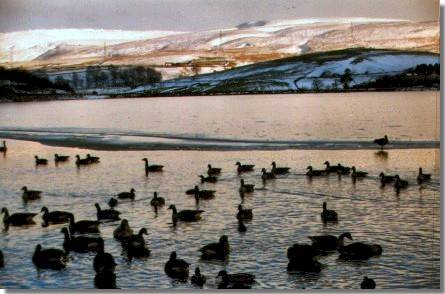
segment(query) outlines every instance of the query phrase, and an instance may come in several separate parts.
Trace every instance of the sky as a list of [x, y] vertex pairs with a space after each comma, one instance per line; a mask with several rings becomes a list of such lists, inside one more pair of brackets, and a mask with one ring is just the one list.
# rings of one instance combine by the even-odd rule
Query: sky
[[439, 20], [439, 0], [117, 0], [0, 0], [0, 32], [8, 32], [35, 29], [70, 28], [87, 28], [133, 30], [153, 30], [198, 31], [232, 27], [247, 21], [306, 18], [349, 17], [390, 18], [413, 20]]

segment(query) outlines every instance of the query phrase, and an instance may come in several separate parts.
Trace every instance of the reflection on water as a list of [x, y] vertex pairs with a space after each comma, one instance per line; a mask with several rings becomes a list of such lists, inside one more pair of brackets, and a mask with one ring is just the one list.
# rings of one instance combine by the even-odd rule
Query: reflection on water
[[[112, 238], [112, 232], [119, 222], [109, 222], [101, 225], [101, 235], [105, 241], [105, 249], [114, 255], [118, 265], [116, 269], [116, 285], [121, 288], [193, 288], [189, 283], [176, 283], [165, 275], [163, 269], [171, 251], [176, 250], [179, 257], [189, 262], [192, 270], [198, 265], [207, 277], [207, 288], [215, 288], [215, 276], [224, 267], [230, 272], [250, 272], [255, 274], [258, 282], [253, 288], [330, 288], [358, 288], [364, 275], [376, 280], [378, 288], [439, 288], [440, 282], [440, 149], [404, 150], [389, 150], [383, 157], [370, 150], [309, 150], [226, 152], [202, 151], [97, 151], [45, 146], [36, 143], [8, 140], [9, 150], [5, 158], [0, 158], [0, 207], [7, 206], [12, 213], [21, 211], [38, 212], [44, 204], [50, 210], [65, 210], [73, 212], [77, 219], [96, 219], [95, 201], [105, 208], [110, 197], [135, 187], [137, 199], [133, 202], [121, 201], [117, 207], [135, 231], [145, 226], [150, 234], [145, 239], [153, 255], [146, 260], [136, 259], [129, 263], [123, 258], [120, 244]], [[92, 265], [93, 254], [71, 254], [72, 259], [65, 270], [60, 272], [46, 271], [37, 272], [31, 262], [31, 257], [36, 244], [41, 243], [43, 247], [61, 247], [63, 242], [62, 225], [41, 227], [39, 214], [38, 224], [28, 228], [11, 227], [9, 231], [0, 233], [0, 247], [5, 255], [6, 268], [0, 270], [0, 285], [7, 288], [93, 288], [95, 275]], [[362, 262], [346, 262], [338, 260], [338, 254], [330, 254], [319, 259], [324, 266], [321, 274], [287, 274], [286, 249], [294, 243], [309, 243], [308, 235], [337, 234], [349, 231], [355, 240], [380, 244], [384, 251], [381, 257]], [[218, 191], [214, 200], [200, 201], [199, 208], [205, 211], [201, 222], [172, 226], [171, 211], [166, 209], [172, 203], [179, 209], [194, 209], [196, 205], [194, 197], [183, 193], [199, 182], [198, 175], [204, 173], [208, 163], [224, 169], [217, 184], [203, 184], [204, 188]], [[238, 192], [240, 176], [236, 172], [235, 165], [236, 161], [255, 164], [255, 172], [241, 175], [247, 182], [255, 184], [258, 191], [244, 196], [244, 207], [254, 209], [254, 219], [246, 223], [247, 232], [239, 233], [236, 217], [237, 207], [242, 200]], [[370, 177], [353, 182], [350, 177], [333, 175], [310, 180], [304, 175], [306, 166], [312, 165], [319, 170], [325, 160], [350, 166], [369, 172]], [[228, 263], [201, 261], [198, 249], [204, 244], [217, 241], [222, 233], [228, 236], [232, 251]], [[382, 170], [386, 174], [398, 174], [411, 185], [398, 196], [390, 184], [381, 189], [378, 175]], [[263, 185], [259, 171], [263, 167], [270, 169], [272, 160], [279, 166], [290, 166], [292, 172]], [[323, 225], [320, 219], [321, 205], [324, 200], [339, 213], [339, 224]], [[101, 157], [101, 164], [76, 168], [74, 164], [74, 155], [81, 154], [83, 158], [87, 152]], [[20, 188], [24, 185], [43, 192], [42, 200], [23, 205]], [[152, 162], [166, 166], [163, 173], [144, 174], [143, 156]], [[419, 165], [432, 174], [433, 180], [420, 186], [415, 183]], [[166, 205], [155, 212], [149, 203], [155, 190], [166, 200]], [[54, 153], [71, 155], [70, 162], [55, 166], [53, 159]], [[35, 168], [33, 154], [50, 159], [48, 166]]]

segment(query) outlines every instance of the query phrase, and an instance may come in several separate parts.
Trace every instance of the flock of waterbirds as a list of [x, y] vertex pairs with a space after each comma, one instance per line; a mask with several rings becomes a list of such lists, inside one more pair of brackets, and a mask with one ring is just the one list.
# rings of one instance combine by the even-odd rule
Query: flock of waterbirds
[[[61, 232], [64, 236], [63, 249], [43, 248], [40, 244], [36, 245], [32, 260], [37, 269], [62, 270], [69, 264], [69, 255], [71, 251], [80, 253], [91, 252], [97, 253], [93, 261], [93, 267], [96, 272], [94, 283], [97, 288], [116, 288], [115, 261], [111, 254], [104, 252], [104, 241], [100, 236], [100, 224], [104, 221], [122, 221], [113, 233], [113, 237], [121, 243], [124, 254], [130, 262], [134, 258], [148, 258], [151, 254], [143, 236], [147, 234], [147, 229], [141, 228], [136, 235], [126, 219], [121, 219], [121, 213], [114, 208], [122, 201], [134, 201], [137, 192], [133, 188], [129, 191], [120, 193], [108, 201], [109, 209], [103, 209], [96, 202], [97, 220], [75, 220], [73, 213], [65, 211], [50, 211], [46, 206], [42, 207], [42, 226], [68, 223], [67, 227], [62, 228]], [[348, 231], [339, 236], [325, 235], [307, 237], [312, 241], [311, 245], [297, 243], [287, 249], [288, 264], [286, 269], [290, 272], [320, 272], [323, 268], [318, 259], [329, 253], [338, 252], [341, 260], [365, 260], [382, 254], [383, 250], [380, 245], [355, 242], [345, 245], [344, 239], [354, 240]], [[219, 289], [250, 289], [255, 282], [255, 275], [248, 273], [230, 273], [222, 269], [217, 276]], [[359, 178], [367, 177], [368, 173], [340, 164], [332, 165], [326, 160], [324, 169], [317, 170], [308, 165], [306, 176], [310, 178], [325, 176], [335, 172], [340, 176], [350, 174], [353, 181]], [[226, 260], [231, 250], [227, 236], [223, 234], [216, 243], [208, 244], [199, 249], [202, 260]], [[184, 260], [177, 257], [175, 250], [165, 264], [164, 271], [170, 278], [188, 282], [190, 264]], [[38, 213], [26, 213], [22, 212], [10, 214], [7, 208], [3, 206], [2, 210], [4, 227], [7, 231], [10, 226], [27, 226], [35, 224], [34, 218]], [[172, 222], [175, 227], [178, 222], [193, 222], [201, 220], [202, 210], [179, 210], [172, 204], [167, 208], [172, 210]], [[386, 175], [382, 172], [379, 176], [382, 187], [392, 182], [397, 193], [408, 186], [408, 182], [397, 175]], [[253, 211], [239, 204], [236, 216], [238, 223], [238, 230], [241, 234], [247, 230], [244, 222], [253, 219]], [[274, 161], [269, 172], [263, 167], [261, 177], [264, 184], [280, 175], [289, 173], [290, 167], [278, 167]], [[215, 197], [215, 190], [204, 190], [195, 185], [194, 189], [186, 190], [186, 194], [194, 196], [197, 203], [202, 199], [209, 200]], [[201, 182], [216, 183], [223, 170], [208, 164], [206, 176], [200, 174]], [[325, 224], [338, 222], [338, 215], [336, 211], [327, 209], [327, 202], [322, 204], [321, 221]], [[24, 202], [42, 199], [42, 191], [31, 190], [24, 186], [22, 196]], [[75, 164], [79, 166], [100, 163], [100, 158], [88, 154], [84, 159], [77, 154]], [[201, 287], [207, 282], [198, 265], [190, 280], [192, 284]], [[239, 190], [241, 198], [246, 194], [254, 193], [256, 187], [252, 184], [247, 184], [241, 178]], [[236, 162], [236, 172], [240, 174], [254, 171], [255, 165]], [[166, 201], [155, 192], [150, 202], [156, 211], [164, 206]], [[145, 174], [163, 171], [163, 165], [150, 165], [147, 158], [143, 158], [145, 165]], [[374, 289], [376, 285], [374, 280], [365, 276], [359, 287], [363, 289]], [[431, 175], [423, 173], [421, 167], [416, 181], [420, 184], [431, 179]], [[69, 156], [55, 154], [54, 159], [56, 164], [69, 161]], [[48, 165], [48, 160], [35, 155], [35, 165]], [[384, 138], [374, 140], [381, 148], [389, 142], [386, 134]], [[5, 266], [4, 255], [0, 249], [0, 268]], [[7, 153], [6, 143], [4, 140], [0, 152]], [[96, 238], [85, 234], [97, 234]]]

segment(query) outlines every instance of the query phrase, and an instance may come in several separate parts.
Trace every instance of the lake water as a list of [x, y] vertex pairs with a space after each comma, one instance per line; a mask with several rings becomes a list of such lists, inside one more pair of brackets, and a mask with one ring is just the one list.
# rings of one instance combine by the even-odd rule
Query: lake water
[[[0, 104], [0, 137], [7, 138], [9, 150], [5, 157], [0, 156], [0, 207], [6, 206], [12, 213], [22, 211], [39, 212], [43, 204], [51, 210], [67, 210], [73, 212], [77, 219], [96, 219], [95, 201], [105, 208], [109, 197], [135, 187], [137, 201], [120, 203], [117, 208], [135, 230], [145, 226], [150, 234], [145, 238], [153, 255], [148, 259], [127, 262], [121, 254], [121, 245], [111, 237], [118, 222], [105, 223], [100, 226], [106, 250], [114, 255], [118, 264], [116, 271], [118, 288], [192, 288], [192, 284], [175, 282], [165, 275], [163, 268], [172, 250], [191, 264], [191, 273], [197, 265], [207, 277], [207, 288], [216, 288], [215, 275], [224, 268], [231, 272], [249, 272], [256, 275], [257, 281], [253, 288], [302, 289], [358, 289], [364, 275], [373, 278], [381, 289], [410, 288], [440, 288], [440, 205], [439, 94], [435, 92], [411, 92], [407, 93], [376, 93], [342, 94], [121, 99], [97, 101], [65, 101]], [[63, 242], [62, 225], [41, 227], [39, 215], [35, 226], [0, 232], [0, 249], [4, 252], [6, 267], [0, 270], [0, 286], [7, 288], [93, 288], [94, 271], [92, 265], [93, 254], [71, 253], [72, 259], [63, 272], [37, 271], [30, 260], [36, 244], [60, 248]], [[349, 231], [354, 240], [380, 244], [383, 248], [383, 255], [363, 262], [339, 261], [336, 252], [319, 258], [324, 267], [320, 274], [287, 273], [286, 248], [295, 243], [311, 243], [307, 236], [325, 234], [337, 235]], [[202, 185], [217, 191], [215, 199], [201, 202], [199, 208], [205, 210], [201, 222], [171, 226], [171, 210], [166, 209], [172, 202], [180, 209], [196, 208], [195, 199], [183, 193], [199, 182], [198, 175], [204, 173], [208, 163], [224, 169], [218, 183]], [[254, 210], [254, 219], [246, 224], [247, 232], [242, 234], [237, 231], [236, 210], [242, 200], [237, 192], [240, 178], [235, 171], [235, 161], [256, 164], [255, 171], [242, 176], [247, 183], [254, 183], [258, 190], [243, 199], [244, 206]], [[325, 160], [335, 163], [339, 162], [369, 172], [369, 177], [353, 183], [348, 175], [339, 178], [335, 175], [310, 180], [304, 175], [307, 164], [320, 168]], [[200, 261], [198, 249], [209, 242], [216, 242], [221, 234], [227, 234], [232, 250], [229, 261], [225, 263]], [[381, 171], [392, 174], [397, 173], [410, 182], [409, 188], [397, 194], [391, 184], [382, 189], [377, 178]], [[272, 161], [291, 168], [291, 173], [263, 185], [260, 176], [261, 167], [269, 168]], [[91, 153], [101, 157], [101, 164], [79, 168], [74, 166], [74, 155]], [[323, 225], [320, 219], [322, 201], [339, 213], [339, 224]], [[23, 205], [20, 188], [24, 185], [44, 192], [42, 200]], [[386, 133], [394, 145], [385, 153], [379, 153], [368, 141]], [[142, 157], [166, 167], [163, 173], [145, 176]], [[166, 206], [155, 213], [149, 205], [154, 190], [166, 199]], [[418, 185], [415, 181], [419, 165], [432, 175], [432, 182]], [[72, 161], [56, 166], [52, 161], [54, 153], [70, 155]], [[34, 154], [51, 159], [48, 166], [35, 168], [33, 158]]]

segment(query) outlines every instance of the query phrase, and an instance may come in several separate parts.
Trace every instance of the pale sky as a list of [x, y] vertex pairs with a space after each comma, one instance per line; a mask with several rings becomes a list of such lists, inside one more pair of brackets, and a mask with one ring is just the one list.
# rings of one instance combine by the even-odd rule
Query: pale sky
[[134, 30], [155, 30], [198, 31], [232, 27], [247, 21], [307, 18], [340, 17], [357, 17], [388, 18], [414, 20], [439, 20], [439, 0], [121, 0], [117, 1], [113, 0], [0, 0], [0, 32], [6, 32], [33, 29], [72, 28], [88, 28]]

